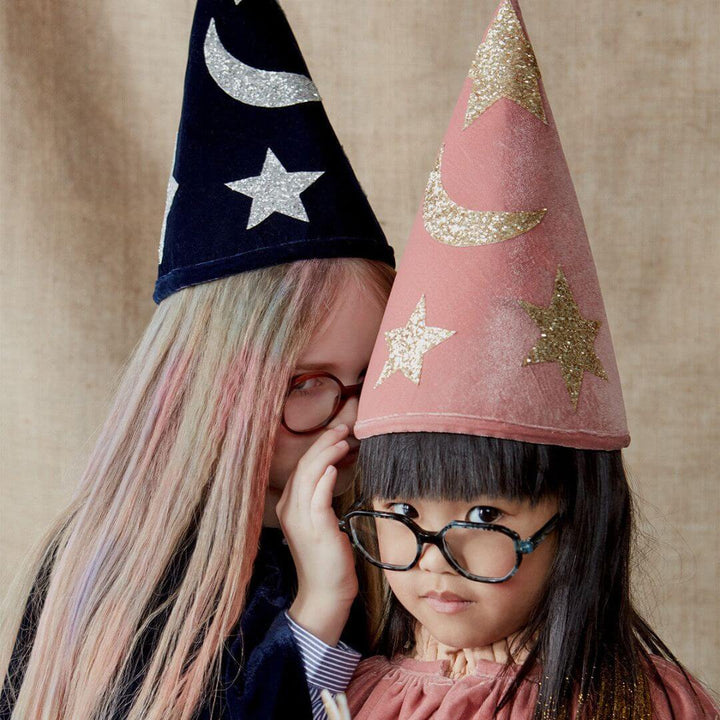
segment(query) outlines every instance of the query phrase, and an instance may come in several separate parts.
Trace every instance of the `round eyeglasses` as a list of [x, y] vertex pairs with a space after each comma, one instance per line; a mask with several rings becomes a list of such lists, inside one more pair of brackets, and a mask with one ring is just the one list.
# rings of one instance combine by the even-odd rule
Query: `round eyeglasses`
[[336, 377], [326, 372], [313, 372], [299, 375], [292, 378], [283, 409], [282, 424], [289, 432], [296, 434], [312, 433], [327, 426], [339, 413], [351, 397], [359, 396], [363, 383], [346, 386]]
[[461, 521], [453, 521], [437, 532], [427, 532], [406, 516], [387, 512], [363, 510], [351, 510], [340, 520], [340, 529], [348, 535], [353, 545], [368, 562], [380, 568], [397, 571], [411, 570], [420, 559], [425, 544], [436, 545], [450, 565], [465, 578], [478, 582], [489, 583], [504, 583], [516, 574], [524, 556], [532, 552], [557, 526], [559, 514], [555, 515], [532, 536], [523, 540], [518, 533], [502, 525]]

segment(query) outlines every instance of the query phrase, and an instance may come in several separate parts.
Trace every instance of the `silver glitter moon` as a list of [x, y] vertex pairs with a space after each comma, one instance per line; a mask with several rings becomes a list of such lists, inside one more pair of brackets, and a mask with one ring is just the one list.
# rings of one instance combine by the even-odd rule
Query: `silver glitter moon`
[[458, 247], [467, 247], [480, 246], [505, 241], [527, 232], [540, 222], [548, 210], [544, 209], [533, 211], [483, 211], [468, 209], [457, 204], [449, 196], [442, 183], [441, 168], [444, 146], [440, 150], [435, 167], [429, 176], [423, 208], [424, 229], [437, 241], [443, 244]]
[[228, 52], [219, 39], [215, 25], [215, 20], [211, 19], [204, 43], [205, 60], [209, 73], [220, 88], [234, 99], [251, 106], [270, 108], [286, 107], [305, 102], [320, 101], [320, 96], [315, 85], [309, 77], [294, 73], [263, 70], [252, 67], [242, 62]]
[[170, 175], [167, 188], [166, 197], [166, 203], [164, 216], [162, 226], [160, 243], [158, 249], [158, 264], [162, 264], [167, 223], [168, 216], [176, 193], [178, 188], [178, 184], [173, 175]]

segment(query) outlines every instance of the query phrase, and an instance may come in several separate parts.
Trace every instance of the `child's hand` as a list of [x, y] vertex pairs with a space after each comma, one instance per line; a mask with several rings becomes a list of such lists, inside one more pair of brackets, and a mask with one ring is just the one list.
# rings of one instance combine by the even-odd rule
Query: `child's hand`
[[298, 578], [298, 594], [288, 613], [295, 622], [329, 645], [336, 646], [349, 615], [351, 605], [358, 591], [358, 584], [351, 545], [346, 535], [339, 530], [338, 521], [332, 507], [332, 498], [337, 472], [333, 464], [341, 460], [348, 452], [349, 446], [345, 440], [349, 431], [346, 426], [339, 426], [322, 434], [300, 460], [277, 505], [277, 514], [295, 562]]
[[352, 720], [349, 709], [348, 703], [344, 693], [340, 693], [334, 696], [326, 689], [321, 690], [321, 696], [328, 720]]

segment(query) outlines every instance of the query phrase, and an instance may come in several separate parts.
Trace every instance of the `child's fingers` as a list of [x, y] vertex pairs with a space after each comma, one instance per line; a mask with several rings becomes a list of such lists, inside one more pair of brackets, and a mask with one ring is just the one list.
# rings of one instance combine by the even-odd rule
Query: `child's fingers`
[[349, 709], [346, 697], [344, 693], [333, 696], [328, 690], [324, 689], [321, 692], [321, 696], [328, 720], [352, 720]]
[[308, 448], [298, 462], [298, 464], [289, 479], [286, 485], [293, 485], [295, 477], [300, 473], [305, 473], [311, 471], [310, 467], [322, 452], [333, 446], [344, 439], [349, 433], [349, 427], [343, 424], [322, 433], [318, 439]]
[[309, 461], [300, 462], [294, 475], [290, 497], [290, 501], [296, 504], [301, 509], [307, 509], [311, 502], [317, 483], [327, 468], [337, 462], [348, 453], [349, 446], [346, 441], [342, 440], [337, 443], [325, 449]]
[[348, 451], [348, 444], [344, 441], [340, 441], [341, 445], [334, 445], [323, 451], [311, 464], [305, 463], [303, 467], [298, 466], [289, 480], [277, 505], [277, 512], [283, 516], [288, 510], [298, 518], [308, 512], [316, 486], [326, 469], [334, 463], [339, 461]]
[[337, 480], [337, 469], [331, 465], [326, 470], [315, 487], [310, 503], [311, 516], [317, 521], [321, 523], [331, 519], [333, 527], [337, 527], [337, 519], [332, 508], [332, 500], [334, 487]]
[[336, 697], [338, 707], [340, 714], [341, 720], [351, 720], [351, 717], [348, 702], [345, 693], [339, 693]]
[[287, 507], [291, 507], [297, 511], [306, 510], [311, 500], [316, 483], [327, 467], [340, 459], [347, 453], [348, 445], [344, 439], [349, 433], [349, 428], [345, 425], [341, 425], [336, 428], [324, 432], [306, 452], [300, 460], [295, 470], [288, 480], [281, 497], [276, 507], [278, 514], [284, 514]]
[[349, 434], [349, 427], [343, 424], [329, 430], [324, 431], [316, 441], [310, 446], [301, 459], [300, 462], [307, 459], [312, 459], [313, 456], [343, 439]]
[[327, 714], [328, 720], [340, 720], [338, 709], [333, 697], [327, 689], [323, 689], [321, 692], [321, 696], [326, 714]]

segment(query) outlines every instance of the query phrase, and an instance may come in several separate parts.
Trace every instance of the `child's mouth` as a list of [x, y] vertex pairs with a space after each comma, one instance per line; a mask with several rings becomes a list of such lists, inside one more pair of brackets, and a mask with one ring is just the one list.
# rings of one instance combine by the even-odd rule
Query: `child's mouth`
[[445, 614], [454, 614], [463, 611], [474, 603], [452, 593], [440, 593], [430, 592], [423, 597], [431, 608], [437, 612]]

